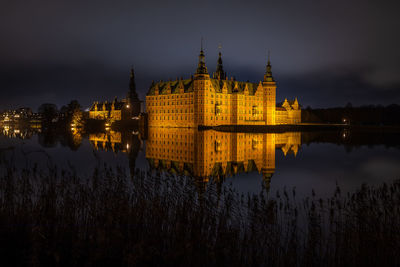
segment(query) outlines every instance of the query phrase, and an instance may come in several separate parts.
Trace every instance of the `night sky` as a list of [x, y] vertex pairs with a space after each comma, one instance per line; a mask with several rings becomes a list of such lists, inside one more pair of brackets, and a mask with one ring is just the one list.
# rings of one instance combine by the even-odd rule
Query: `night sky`
[[56, 103], [60, 107], [75, 98], [85, 107], [89, 107], [92, 101], [126, 97], [129, 81], [129, 70], [132, 64], [135, 69], [138, 94], [143, 99], [152, 80], [167, 80], [182, 76], [186, 78], [195, 72], [201, 37], [203, 36], [207, 67], [210, 73], [215, 70], [219, 43], [221, 43], [225, 71], [239, 80], [258, 82], [262, 79], [265, 69], [267, 50], [271, 51], [272, 70], [278, 84], [277, 101], [297, 96], [303, 106], [321, 107], [344, 106], [348, 101], [355, 105], [400, 103], [400, 36], [399, 1], [344, 1], [340, 0], [308, 1], [188, 1], [113, 1], [2, 0], [0, 10], [0, 109], [29, 106], [35, 109], [43, 102]]

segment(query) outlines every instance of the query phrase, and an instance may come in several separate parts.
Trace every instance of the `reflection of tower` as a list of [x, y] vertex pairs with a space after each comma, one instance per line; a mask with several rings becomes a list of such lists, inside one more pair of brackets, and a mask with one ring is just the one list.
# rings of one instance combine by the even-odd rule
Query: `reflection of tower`
[[[207, 157], [209, 154], [208, 150], [210, 149], [207, 137], [207, 131], [196, 131], [194, 135], [194, 149], [195, 147], [194, 162], [196, 163], [194, 166], [194, 171], [195, 175], [203, 180], [207, 183], [208, 182], [207, 173], [210, 158]], [[205, 177], [203, 178], [200, 177]]]
[[265, 121], [267, 125], [274, 125], [276, 116], [275, 117], [276, 105], [276, 83], [272, 75], [270, 60], [269, 55], [268, 53], [268, 62], [266, 68], [266, 72], [264, 76], [264, 80], [262, 84], [264, 90], [263, 94], [264, 102], [263, 100], [264, 105], [263, 107], [264, 121]]
[[269, 191], [271, 179], [275, 171], [275, 137], [276, 137], [274, 133], [268, 133], [263, 135], [263, 156], [262, 165], [261, 172], [262, 170], [263, 179], [265, 183], [265, 186]]
[[132, 179], [134, 176], [135, 171], [136, 167], [136, 160], [139, 153], [139, 151], [141, 147], [141, 142], [138, 135], [133, 134], [129, 133], [127, 136], [127, 143], [126, 148], [127, 146], [127, 152], [129, 156], [129, 166]]
[[264, 185], [267, 191], [268, 191], [269, 193], [270, 187], [271, 180], [275, 170], [274, 169], [272, 170], [263, 170], [262, 173]]

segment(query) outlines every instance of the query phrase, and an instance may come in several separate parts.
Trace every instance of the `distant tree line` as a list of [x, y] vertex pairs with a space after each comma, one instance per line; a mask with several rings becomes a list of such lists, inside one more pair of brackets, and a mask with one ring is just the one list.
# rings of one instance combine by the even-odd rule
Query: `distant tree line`
[[45, 103], [39, 106], [38, 112], [41, 116], [42, 120], [42, 124], [46, 127], [46, 126], [63, 125], [69, 127], [72, 123], [75, 126], [79, 127], [83, 125], [83, 119], [84, 115], [82, 109], [81, 111], [81, 106], [77, 100], [73, 100], [65, 106], [62, 106], [59, 111], [55, 104], [49, 103]]
[[347, 123], [359, 125], [400, 125], [400, 105], [392, 104], [387, 106], [377, 105], [370, 105], [355, 107], [349, 102], [345, 107], [328, 108], [312, 109], [310, 106], [302, 110], [302, 122], [309, 123]]

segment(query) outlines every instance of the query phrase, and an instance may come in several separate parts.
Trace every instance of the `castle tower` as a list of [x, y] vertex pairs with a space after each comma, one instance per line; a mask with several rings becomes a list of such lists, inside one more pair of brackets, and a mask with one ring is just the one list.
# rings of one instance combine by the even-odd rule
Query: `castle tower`
[[141, 111], [141, 102], [136, 91], [136, 87], [134, 71], [133, 66], [130, 71], [130, 76], [129, 89], [127, 103], [127, 108], [131, 110], [130, 111], [131, 116], [135, 116], [135, 117], [139, 115]]
[[266, 67], [266, 71], [262, 85], [263, 87], [263, 108], [264, 120], [267, 126], [268, 125], [275, 125], [276, 115], [275, 116], [276, 106], [276, 83], [272, 75], [269, 52], [268, 55], [268, 62]]
[[209, 111], [208, 107], [209, 103], [205, 100], [206, 96], [206, 89], [210, 88], [211, 84], [210, 77], [205, 62], [205, 57], [202, 45], [201, 43], [201, 50], [200, 50], [198, 66], [196, 72], [194, 76], [193, 84], [194, 92], [194, 97], [195, 125], [208, 125], [210, 118], [209, 114], [206, 114], [206, 110]]
[[219, 52], [219, 59], [218, 57], [216, 72], [213, 73], [213, 78], [215, 79], [222, 80], [226, 79], [226, 74], [223, 69], [222, 56], [221, 52]]
[[201, 50], [200, 50], [198, 66], [195, 75], [195, 79], [199, 79], [206, 78], [204, 79], [210, 78], [208, 72], [205, 62], [205, 57], [202, 45], [201, 46]]

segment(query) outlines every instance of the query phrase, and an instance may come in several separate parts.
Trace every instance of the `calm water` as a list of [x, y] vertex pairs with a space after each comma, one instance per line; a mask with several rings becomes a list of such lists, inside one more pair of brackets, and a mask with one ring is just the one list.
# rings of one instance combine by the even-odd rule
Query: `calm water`
[[337, 183], [344, 192], [355, 190], [363, 183], [374, 185], [400, 178], [400, 147], [393, 136], [389, 135], [366, 133], [360, 134], [347, 131], [312, 133], [302, 133], [298, 132], [269, 134], [239, 133], [228, 133], [213, 131], [200, 131], [192, 129], [179, 129], [149, 128], [145, 137], [137, 132], [111, 132], [83, 135], [76, 133], [61, 134], [41, 132], [37, 130], [3, 129], [0, 138], [0, 155], [5, 159], [12, 162], [18, 167], [31, 166], [36, 163], [43, 167], [50, 163], [61, 167], [75, 169], [81, 177], [89, 176], [95, 167], [106, 163], [113, 167], [123, 167], [128, 174], [134, 168], [145, 170], [153, 169], [173, 173], [180, 173], [201, 182], [199, 186], [206, 186], [210, 176], [225, 185], [230, 183], [241, 192], [259, 192], [263, 183], [272, 191], [295, 188], [299, 195], [308, 195], [313, 188], [319, 196], [331, 196]]

